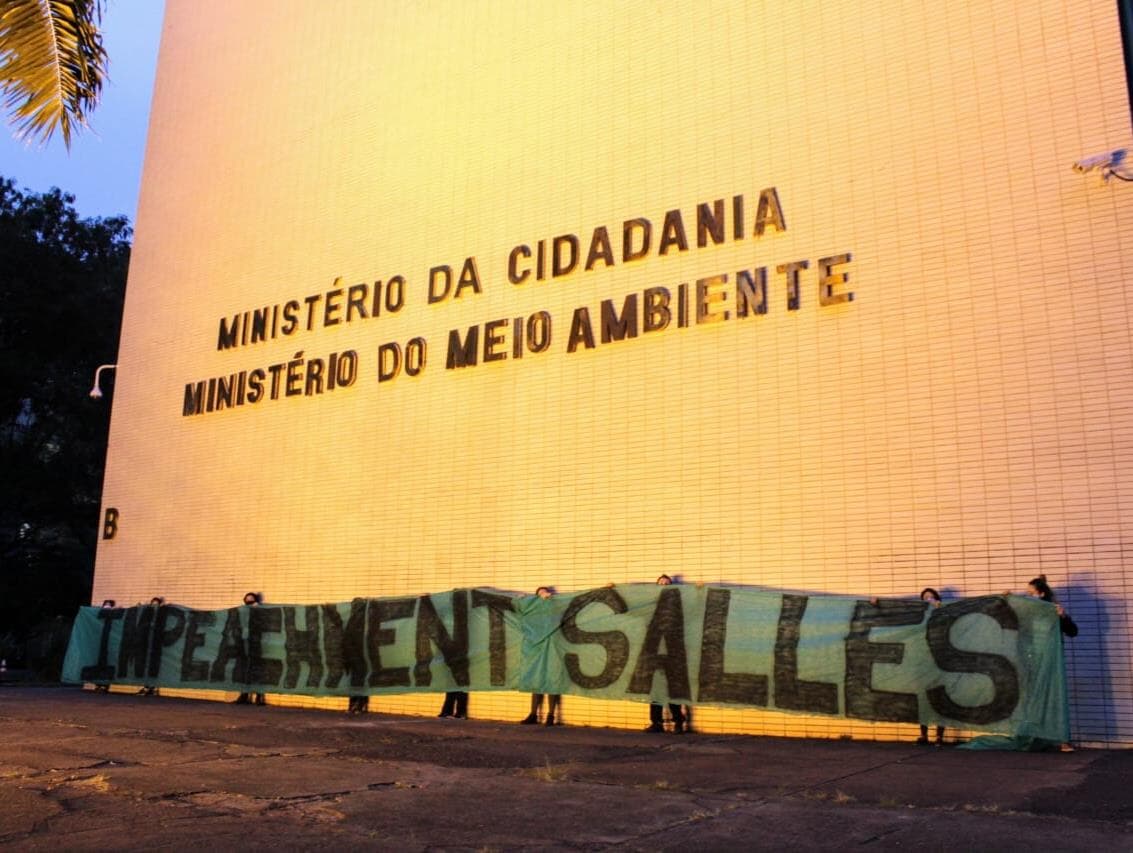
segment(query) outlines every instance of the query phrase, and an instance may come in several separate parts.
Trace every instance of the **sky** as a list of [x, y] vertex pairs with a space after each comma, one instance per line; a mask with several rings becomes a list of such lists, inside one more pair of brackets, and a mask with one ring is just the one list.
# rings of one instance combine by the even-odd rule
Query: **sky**
[[43, 192], [55, 186], [75, 196], [75, 207], [82, 217], [125, 215], [134, 224], [142, 171], [150, 106], [165, 0], [108, 0], [102, 21], [103, 42], [109, 56], [109, 79], [103, 89], [101, 102], [90, 117], [90, 127], [73, 136], [69, 153], [57, 131], [46, 147], [17, 142], [7, 122], [0, 129], [0, 176], [13, 179], [21, 190]]

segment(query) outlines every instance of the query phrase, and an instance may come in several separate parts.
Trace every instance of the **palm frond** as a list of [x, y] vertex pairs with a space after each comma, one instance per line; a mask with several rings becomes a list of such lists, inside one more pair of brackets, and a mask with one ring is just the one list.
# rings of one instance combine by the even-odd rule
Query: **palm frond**
[[98, 25], [101, 21], [102, 0], [0, 0], [0, 94], [5, 112], [17, 138], [47, 143], [57, 128], [62, 134], [65, 145], [69, 148], [73, 130], [87, 125], [87, 115], [98, 102], [106, 72], [107, 59]]

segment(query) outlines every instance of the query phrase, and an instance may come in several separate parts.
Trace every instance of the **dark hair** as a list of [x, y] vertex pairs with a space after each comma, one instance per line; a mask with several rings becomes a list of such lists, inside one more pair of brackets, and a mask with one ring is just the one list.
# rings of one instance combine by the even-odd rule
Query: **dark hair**
[[940, 594], [935, 588], [927, 587], [921, 591], [920, 596], [921, 600], [924, 600], [926, 593], [930, 595], [933, 600], [938, 602], [942, 601]]
[[[249, 606], [256, 605], [261, 603], [261, 594], [250, 591], [244, 594], [243, 600], [244, 606]], [[250, 597], [252, 600], [248, 601]]]
[[537, 595], [542, 591], [546, 591], [549, 595], [553, 595], [553, 590], [547, 586], [538, 586], [535, 591], [535, 595]]
[[673, 583], [673, 579], [669, 575], [665, 574], [661, 574], [657, 579], [656, 583], [660, 584], [663, 578], [668, 581], [671, 585]]
[[151, 597], [150, 606], [162, 606], [164, 603], [164, 597], [156, 596], [152, 598]]
[[1050, 602], [1055, 600], [1054, 594], [1046, 579], [1046, 575], [1042, 574], [1030, 581], [1029, 585], [1033, 587], [1038, 591], [1040, 599]]
[[112, 609], [116, 607], [116, 603], [114, 599], [104, 599], [101, 605], [101, 609]]

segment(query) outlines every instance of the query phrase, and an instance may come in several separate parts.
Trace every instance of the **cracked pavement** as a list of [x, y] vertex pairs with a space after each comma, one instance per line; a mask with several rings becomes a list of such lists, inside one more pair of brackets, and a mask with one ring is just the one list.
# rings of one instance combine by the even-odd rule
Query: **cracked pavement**
[[0, 688], [0, 846], [23, 850], [190, 849], [200, 848], [442, 850], [655, 850], [714, 849], [837, 850], [858, 846], [874, 849], [1133, 850], [1133, 750], [1028, 754], [927, 749], [905, 744], [704, 735], [681, 737], [605, 729], [525, 727], [490, 721], [458, 721], [376, 714], [354, 717], [320, 711], [94, 693], [76, 688]]

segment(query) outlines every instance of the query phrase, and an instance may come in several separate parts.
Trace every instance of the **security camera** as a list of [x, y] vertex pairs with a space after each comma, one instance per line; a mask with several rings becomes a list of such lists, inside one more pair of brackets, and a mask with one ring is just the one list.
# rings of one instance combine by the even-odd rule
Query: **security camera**
[[1075, 172], [1082, 173], [1087, 173], [1096, 169], [1105, 169], [1114, 165], [1114, 152], [1105, 152], [1099, 154], [1084, 158], [1074, 163], [1072, 167]]

